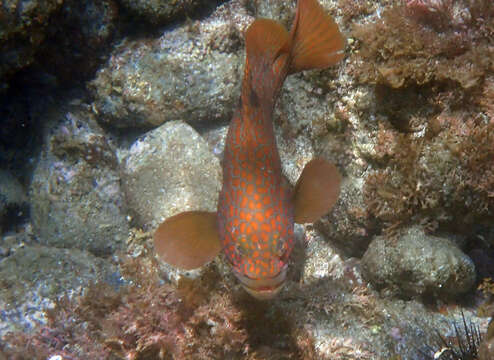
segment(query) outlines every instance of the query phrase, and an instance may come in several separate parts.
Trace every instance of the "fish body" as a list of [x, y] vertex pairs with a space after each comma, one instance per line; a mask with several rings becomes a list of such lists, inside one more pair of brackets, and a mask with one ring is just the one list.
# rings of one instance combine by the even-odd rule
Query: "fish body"
[[[249, 292], [278, 291], [286, 275], [287, 263], [294, 241], [293, 229], [294, 219], [294, 208], [292, 200], [292, 190], [283, 179], [280, 159], [273, 130], [272, 117], [276, 99], [289, 69], [289, 57], [287, 53], [277, 54], [282, 46], [276, 37], [262, 49], [252, 48], [259, 45], [254, 37], [265, 35], [260, 32], [270, 29], [286, 42], [290, 41], [287, 33], [279, 24], [268, 20], [259, 20], [248, 29], [246, 36], [247, 56], [240, 105], [233, 118], [226, 139], [223, 163], [223, 186], [219, 197], [217, 222], [220, 241], [225, 254], [235, 274]], [[276, 67], [272, 65], [276, 56], [282, 56]]]
[[313, 222], [329, 210], [338, 197], [340, 178], [335, 166], [317, 158], [307, 165], [294, 189], [283, 179], [281, 164], [274, 134], [272, 117], [276, 100], [287, 75], [306, 69], [327, 67], [339, 61], [343, 55], [344, 40], [336, 25], [315, 0], [299, 0], [292, 30], [289, 34], [278, 22], [266, 19], [256, 20], [246, 31], [246, 61], [239, 106], [231, 122], [226, 139], [223, 162], [223, 185], [219, 196], [217, 213], [197, 212], [186, 212], [165, 220], [155, 232], [155, 247], [164, 260], [182, 268], [195, 268], [212, 259], [218, 252], [223, 251], [235, 274], [247, 292], [259, 299], [268, 299], [277, 295], [285, 281], [289, 257], [294, 245], [294, 222]]

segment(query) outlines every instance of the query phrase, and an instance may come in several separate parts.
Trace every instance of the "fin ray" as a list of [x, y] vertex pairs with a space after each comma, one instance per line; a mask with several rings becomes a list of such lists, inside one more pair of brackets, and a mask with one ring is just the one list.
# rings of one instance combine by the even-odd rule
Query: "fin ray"
[[279, 22], [269, 19], [256, 19], [249, 27], [245, 35], [247, 57], [247, 61], [251, 62], [260, 59], [265, 59], [269, 63], [273, 63], [280, 52], [281, 51], [289, 52], [290, 46], [290, 37], [286, 29]]
[[336, 63], [344, 57], [343, 50], [345, 45], [345, 41], [339, 30], [337, 25], [331, 17], [325, 13], [321, 5], [315, 0], [298, 0], [297, 11], [291, 33], [293, 46], [291, 54], [292, 58], [290, 73], [293, 73], [309, 69], [320, 69], [328, 67]]

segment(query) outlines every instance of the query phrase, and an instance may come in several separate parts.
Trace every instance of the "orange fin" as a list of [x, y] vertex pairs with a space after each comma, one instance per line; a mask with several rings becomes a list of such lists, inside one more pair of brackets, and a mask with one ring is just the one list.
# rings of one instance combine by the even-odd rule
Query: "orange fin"
[[310, 223], [314, 222], [329, 211], [337, 201], [340, 190], [341, 177], [336, 167], [323, 159], [312, 159], [304, 168], [294, 190], [295, 220], [296, 223]]
[[154, 241], [155, 249], [160, 256], [165, 262], [182, 269], [188, 270], [197, 268], [214, 259], [221, 249], [216, 223], [216, 213], [201, 211], [191, 211], [189, 212], [184, 212], [166, 219], [157, 229], [154, 235]]
[[252, 63], [254, 60], [262, 59], [272, 64], [281, 51], [288, 53], [290, 49], [290, 37], [286, 29], [279, 23], [273, 20], [267, 19], [257, 19], [248, 28], [245, 35], [246, 43], [247, 61]]
[[297, 9], [293, 26], [291, 31], [293, 46], [291, 54], [292, 59], [290, 73], [293, 73], [309, 69], [323, 69], [335, 64], [343, 58], [344, 54], [345, 41], [337, 25], [331, 17], [325, 13], [321, 5], [315, 0], [298, 0]]

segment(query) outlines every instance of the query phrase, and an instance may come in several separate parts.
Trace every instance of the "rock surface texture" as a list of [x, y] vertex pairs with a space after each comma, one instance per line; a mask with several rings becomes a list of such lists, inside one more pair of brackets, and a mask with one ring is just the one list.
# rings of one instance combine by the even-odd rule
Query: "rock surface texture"
[[61, 122], [48, 137], [45, 148], [34, 171], [30, 192], [33, 227], [41, 243], [48, 246], [84, 249], [98, 255], [108, 255], [121, 248], [128, 236], [128, 227], [123, 196], [120, 186], [120, 180], [115, 152], [102, 130], [86, 111], [65, 113]]
[[456, 297], [469, 291], [475, 283], [475, 267], [471, 259], [467, 256], [451, 241], [445, 238], [426, 235], [420, 228], [412, 227], [402, 236], [395, 240], [391, 240], [384, 237], [376, 237], [370, 244], [362, 259], [362, 267], [364, 271], [364, 276], [379, 288], [389, 288], [398, 291], [399, 295], [406, 296], [436, 295], [446, 298]]
[[216, 211], [216, 207], [220, 184], [221, 171], [219, 161], [211, 152], [206, 143], [195, 130], [184, 122], [171, 121], [149, 132], [143, 137], [134, 142], [122, 162], [122, 179], [129, 210], [135, 217], [140, 226], [155, 227], [165, 219], [182, 211], [191, 210], [197, 210]]

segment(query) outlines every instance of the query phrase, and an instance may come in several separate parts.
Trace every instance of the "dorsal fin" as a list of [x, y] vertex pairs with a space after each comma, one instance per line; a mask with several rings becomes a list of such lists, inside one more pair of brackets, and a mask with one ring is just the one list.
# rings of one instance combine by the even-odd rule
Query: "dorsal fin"
[[187, 270], [197, 268], [214, 259], [221, 249], [219, 238], [216, 225], [216, 213], [201, 211], [191, 211], [178, 214], [167, 219], [156, 229], [154, 236], [154, 243], [156, 251], [164, 261], [174, 266]]
[[252, 64], [252, 61], [261, 59], [270, 64], [273, 63], [280, 52], [284, 52], [289, 53], [290, 49], [290, 37], [286, 29], [279, 23], [273, 20], [267, 19], [257, 19], [248, 28], [245, 35], [246, 42], [247, 62]]
[[294, 200], [295, 214], [294, 219], [296, 223], [310, 223], [314, 222], [329, 211], [337, 201], [340, 190], [341, 177], [336, 167], [332, 164], [322, 159], [316, 158], [307, 163], [303, 170], [295, 187], [294, 192]]
[[315, 0], [298, 0], [297, 9], [291, 32], [293, 47], [291, 51], [291, 64], [290, 73], [293, 73], [309, 69], [321, 69], [326, 68], [336, 63], [342, 59], [344, 55], [345, 40], [339, 30], [337, 25], [331, 17], [325, 13], [321, 5]]

